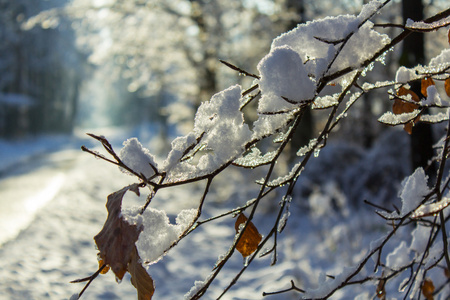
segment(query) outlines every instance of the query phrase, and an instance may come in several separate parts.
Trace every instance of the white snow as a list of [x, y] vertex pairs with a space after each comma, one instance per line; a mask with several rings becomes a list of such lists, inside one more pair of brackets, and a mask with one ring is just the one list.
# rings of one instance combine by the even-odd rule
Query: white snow
[[449, 106], [450, 104], [447, 100], [443, 100], [440, 96], [437, 90], [435, 85], [430, 85], [427, 89], [427, 97], [423, 102], [422, 100], [421, 105], [426, 106], [441, 106], [439, 107], [445, 106]]
[[416, 30], [434, 30], [437, 28], [449, 25], [450, 23], [450, 16], [448, 16], [437, 21], [429, 23], [426, 23], [422, 21], [415, 21], [411, 19], [407, 19], [406, 23], [406, 27], [409, 29]]
[[139, 214], [141, 207], [135, 207], [133, 208], [123, 209], [122, 213], [126, 221], [134, 225], [144, 226], [136, 244], [141, 259], [148, 264], [153, 264], [160, 260], [165, 253], [169, 248], [192, 223], [196, 214], [196, 210], [182, 210], [178, 215], [176, 219], [176, 224], [171, 224], [165, 211], [156, 209], [151, 207], [147, 208], [142, 215]]
[[410, 176], [402, 183], [403, 189], [400, 195], [402, 201], [401, 216], [403, 216], [417, 208], [424, 199], [424, 198], [430, 191], [430, 190], [427, 184], [428, 180], [428, 176], [425, 175], [423, 168], [417, 168], [414, 173]]
[[386, 261], [387, 266], [395, 270], [399, 269], [407, 264], [410, 260], [409, 253], [410, 249], [407, 245], [405, 241], [402, 241], [395, 250], [387, 255]]
[[418, 116], [420, 112], [421, 111], [417, 109], [409, 113], [395, 114], [389, 111], [385, 112], [378, 120], [380, 122], [389, 125], [393, 125], [393, 126], [401, 124], [404, 124], [412, 120]]
[[420, 78], [413, 69], [410, 69], [403, 66], [401, 66], [397, 71], [395, 81], [399, 83], [407, 83], [418, 78]]
[[429, 64], [430, 66], [441, 67], [442, 69], [447, 68], [450, 64], [450, 49], [443, 49], [440, 54], [435, 57], [431, 59]]
[[[360, 64], [389, 42], [388, 36], [372, 30], [373, 23], [369, 21], [365, 23], [358, 29], [361, 21], [358, 17], [350, 15], [343, 15], [335, 17], [328, 17], [303, 24], [298, 25], [295, 29], [283, 34], [274, 40], [272, 44], [272, 49], [287, 45], [297, 52], [305, 63], [306, 70], [317, 78], [321, 77], [327, 70], [328, 66], [334, 58], [336, 53], [341, 45], [343, 40], [350, 34], [352, 35], [335, 61], [328, 72], [334, 72], [343, 68], [348, 67], [358, 68]], [[362, 18], [366, 16], [370, 9], [362, 14]]]
[[258, 69], [261, 75], [260, 83], [259, 83], [262, 96], [259, 102], [258, 112], [273, 112], [282, 111], [288, 109], [292, 109], [293, 105], [282, 98], [284, 97], [291, 101], [296, 102], [310, 99], [314, 96], [315, 84], [309, 77], [302, 60], [298, 53], [288, 46], [283, 46], [272, 49], [270, 53], [259, 62]]
[[[119, 156], [123, 163], [134, 171], [139, 174], [141, 173], [148, 178], [155, 174], [153, 167], [157, 168], [157, 163], [155, 162], [155, 158], [148, 149], [144, 148], [137, 138], [131, 138], [126, 140], [123, 144], [124, 147], [120, 150]], [[126, 173], [132, 175], [126, 170], [122, 168], [120, 169]]]
[[[220, 166], [242, 154], [245, 149], [245, 145], [250, 141], [252, 134], [247, 124], [244, 123], [244, 118], [240, 109], [241, 87], [236, 85], [214, 95], [210, 101], [202, 103], [196, 114], [193, 132], [184, 137], [179, 137], [172, 142], [172, 149], [164, 163], [164, 171], [168, 171], [168, 181], [179, 180], [186, 176], [195, 177], [210, 173]], [[189, 146], [192, 145], [197, 137], [201, 139], [200, 144], [206, 151], [200, 153], [200, 157], [197, 164], [190, 161], [179, 162], [180, 158]]]

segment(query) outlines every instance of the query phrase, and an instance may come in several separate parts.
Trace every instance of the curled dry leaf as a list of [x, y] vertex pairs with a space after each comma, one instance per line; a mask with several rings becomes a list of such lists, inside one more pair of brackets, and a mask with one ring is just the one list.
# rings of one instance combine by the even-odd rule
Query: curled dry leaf
[[131, 275], [131, 282], [136, 289], [138, 296], [138, 300], [151, 300], [155, 290], [152, 278], [147, 272], [145, 268], [143, 267], [136, 247], [135, 246], [131, 254], [131, 260], [128, 265], [128, 270]]
[[435, 85], [434, 80], [430, 77], [426, 77], [422, 79], [421, 84], [421, 93], [426, 97], [428, 97], [427, 92], [427, 88], [430, 86]]
[[422, 292], [424, 296], [427, 300], [432, 300], [434, 299], [433, 294], [435, 290], [435, 288], [433, 282], [432, 283], [431, 279], [428, 278], [424, 280], [422, 287]]
[[[253, 223], [249, 221], [249, 223], [236, 246], [236, 249], [241, 253], [243, 257], [246, 257], [253, 253], [257, 248], [262, 239], [262, 237]], [[247, 217], [242, 213], [240, 213], [235, 223], [236, 234], [239, 232], [241, 224], [245, 224]]]
[[99, 256], [103, 262], [110, 266], [117, 278], [121, 280], [126, 273], [128, 264], [130, 262], [134, 247], [140, 233], [141, 229], [135, 225], [131, 225], [122, 218], [121, 209], [123, 195], [135, 185], [132, 185], [124, 188], [108, 196], [106, 205], [108, 213], [107, 219], [102, 229], [94, 238], [99, 251], [100, 251]]

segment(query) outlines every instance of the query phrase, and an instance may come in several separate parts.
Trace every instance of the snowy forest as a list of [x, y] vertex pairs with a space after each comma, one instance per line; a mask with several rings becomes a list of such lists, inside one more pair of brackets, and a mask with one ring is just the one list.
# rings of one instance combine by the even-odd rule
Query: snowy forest
[[450, 299], [450, 207], [450, 175], [447, 161], [450, 150], [450, 8], [447, 0], [236, 0], [222, 1], [192, 0], [0, 0], [0, 255], [0, 299], [330, 299]]

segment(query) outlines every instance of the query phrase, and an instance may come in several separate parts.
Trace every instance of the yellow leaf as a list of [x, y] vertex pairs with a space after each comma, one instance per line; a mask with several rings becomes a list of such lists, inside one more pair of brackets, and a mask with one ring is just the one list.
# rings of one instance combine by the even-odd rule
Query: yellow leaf
[[[257, 229], [251, 221], [249, 223], [236, 246], [236, 249], [241, 253], [243, 257], [246, 257], [254, 252], [257, 248], [262, 238]], [[239, 231], [240, 225], [245, 223], [247, 220], [247, 218], [242, 212], [238, 217], [235, 223], [236, 234]]]
[[428, 278], [424, 280], [422, 288], [422, 292], [424, 296], [427, 300], [432, 300], [434, 299], [433, 294], [435, 290], [435, 288], [433, 283], [430, 278], [429, 280]]
[[145, 268], [141, 264], [137, 249], [135, 246], [131, 256], [131, 260], [128, 265], [128, 270], [131, 275], [131, 282], [136, 289], [138, 296], [138, 300], [151, 300], [155, 290], [153, 281], [151, 277], [147, 272]]
[[[109, 265], [107, 265], [101, 270], [100, 274], [106, 274], [109, 270], [110, 269]], [[105, 264], [103, 260], [101, 259], [99, 259], [98, 264], [99, 264], [99, 268], [100, 268]]]
[[430, 86], [435, 85], [434, 80], [430, 77], [426, 77], [422, 79], [421, 84], [421, 92], [425, 97], [429, 96], [427, 94], [427, 88]]

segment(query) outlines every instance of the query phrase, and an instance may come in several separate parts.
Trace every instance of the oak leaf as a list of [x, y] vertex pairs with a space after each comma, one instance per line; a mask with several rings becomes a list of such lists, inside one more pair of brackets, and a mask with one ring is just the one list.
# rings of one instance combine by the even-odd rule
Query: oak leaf
[[99, 251], [100, 251], [99, 256], [102, 261], [109, 266], [119, 280], [121, 281], [126, 272], [128, 264], [131, 260], [133, 251], [137, 240], [142, 229], [135, 225], [131, 225], [127, 221], [123, 219], [121, 212], [122, 200], [125, 193], [129, 190], [135, 188], [135, 184], [131, 186], [128, 186], [116, 192], [109, 195], [107, 201], [106, 205], [108, 213], [107, 219], [102, 229], [94, 238], [96, 244]]
[[[257, 248], [262, 239], [262, 238], [254, 224], [250, 221], [238, 242], [235, 248], [241, 253], [243, 257], [246, 257], [253, 253]], [[242, 213], [240, 213], [235, 223], [236, 234], [238, 233], [247, 221], [247, 217]]]

